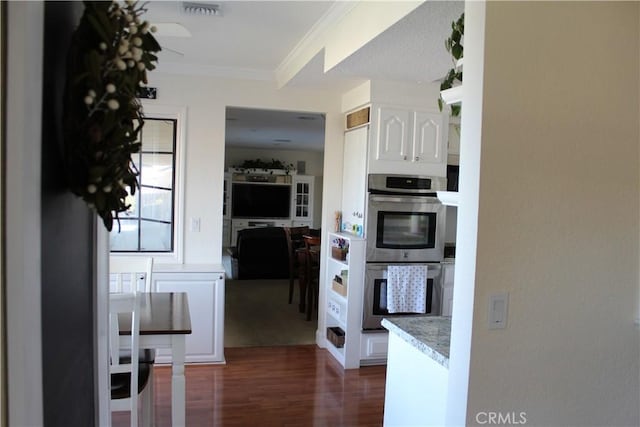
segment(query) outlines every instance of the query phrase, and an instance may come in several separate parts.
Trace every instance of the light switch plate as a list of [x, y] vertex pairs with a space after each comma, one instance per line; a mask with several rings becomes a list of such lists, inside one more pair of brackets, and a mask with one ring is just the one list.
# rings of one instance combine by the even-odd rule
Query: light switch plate
[[488, 325], [489, 329], [502, 329], [506, 327], [508, 310], [508, 293], [504, 292], [504, 293], [491, 294], [489, 297], [488, 316]]

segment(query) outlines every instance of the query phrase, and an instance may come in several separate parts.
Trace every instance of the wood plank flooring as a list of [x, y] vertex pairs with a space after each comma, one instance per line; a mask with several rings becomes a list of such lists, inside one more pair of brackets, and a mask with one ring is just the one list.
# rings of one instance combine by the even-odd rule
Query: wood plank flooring
[[[289, 426], [382, 426], [386, 366], [376, 366], [344, 371], [327, 351], [314, 345], [297, 346], [236, 348], [225, 348], [226, 365], [188, 365], [186, 369], [187, 394], [186, 399], [187, 412], [186, 417], [187, 426], [193, 427], [208, 426], [258, 426], [262, 427]], [[170, 426], [170, 367], [160, 366], [155, 369], [155, 425], [159, 427]], [[128, 426], [128, 413], [118, 413], [113, 415], [113, 426]]]

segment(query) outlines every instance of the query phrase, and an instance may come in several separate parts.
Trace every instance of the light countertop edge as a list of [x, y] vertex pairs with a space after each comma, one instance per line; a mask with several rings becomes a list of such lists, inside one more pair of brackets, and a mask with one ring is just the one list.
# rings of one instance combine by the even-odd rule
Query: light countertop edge
[[449, 354], [451, 323], [451, 317], [435, 316], [411, 316], [409, 317], [402, 317], [384, 318], [382, 322], [382, 326], [402, 339], [441, 365], [448, 369], [449, 365]]

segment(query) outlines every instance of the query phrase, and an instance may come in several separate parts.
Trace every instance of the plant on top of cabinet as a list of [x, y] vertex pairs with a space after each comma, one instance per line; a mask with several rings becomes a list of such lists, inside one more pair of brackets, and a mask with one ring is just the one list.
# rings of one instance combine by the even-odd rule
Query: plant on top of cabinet
[[[462, 82], [463, 75], [462, 74], [461, 64], [463, 56], [463, 47], [462, 42], [464, 34], [464, 14], [463, 12], [457, 21], [452, 22], [452, 32], [450, 37], [445, 40], [445, 49], [451, 54], [454, 67], [450, 69], [441, 83], [440, 90], [443, 91], [459, 86]], [[459, 116], [461, 108], [460, 105], [451, 105], [451, 116]], [[448, 102], [443, 97], [441, 93], [437, 103], [441, 112], [444, 104]]]
[[284, 170], [287, 175], [290, 171], [295, 170], [294, 165], [290, 163], [285, 163], [279, 160], [271, 159], [271, 161], [264, 161], [260, 159], [256, 159], [254, 160], [246, 160], [242, 162], [242, 164], [233, 167], [238, 169], [242, 169], [249, 173], [252, 170], [260, 169], [264, 171], [267, 171], [271, 169], [275, 169]]

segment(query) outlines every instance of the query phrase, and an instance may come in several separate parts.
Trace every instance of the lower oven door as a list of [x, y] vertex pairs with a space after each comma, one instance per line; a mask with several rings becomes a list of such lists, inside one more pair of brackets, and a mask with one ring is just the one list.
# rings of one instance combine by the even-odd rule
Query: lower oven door
[[387, 276], [387, 270], [388, 264], [376, 263], [367, 263], [365, 271], [365, 279], [363, 313], [363, 330], [383, 330], [381, 323], [382, 319], [386, 317], [394, 317], [436, 315], [441, 315], [442, 289], [442, 268], [440, 263], [423, 263], [401, 264], [404, 265], [427, 265], [427, 272], [426, 313], [422, 314], [412, 313], [397, 313], [389, 314], [387, 307], [386, 298]]

